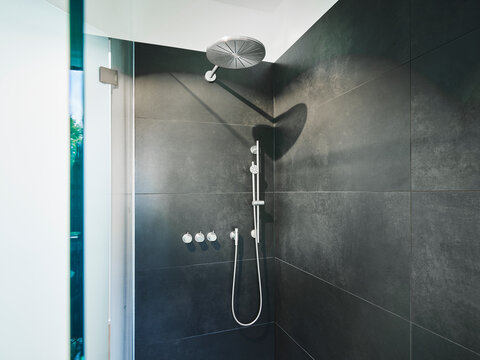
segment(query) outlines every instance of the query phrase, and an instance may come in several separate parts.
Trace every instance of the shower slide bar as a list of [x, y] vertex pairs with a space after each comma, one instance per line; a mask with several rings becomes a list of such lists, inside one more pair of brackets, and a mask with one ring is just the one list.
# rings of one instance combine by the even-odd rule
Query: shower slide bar
[[236, 315], [234, 307], [235, 287], [237, 262], [239, 233], [238, 228], [236, 228], [231, 232], [230, 237], [234, 242], [235, 250], [232, 291], [231, 304], [232, 314], [235, 321], [242, 326], [249, 326], [254, 324], [259, 318], [261, 314], [263, 305], [263, 300], [259, 256], [258, 245], [260, 241], [260, 206], [264, 206], [265, 202], [259, 199], [260, 195], [259, 176], [260, 178], [260, 148], [259, 141], [256, 141], [256, 145], [251, 147], [250, 150], [252, 154], [256, 155], [256, 165], [253, 161], [250, 170], [252, 177], [252, 203], [254, 228], [251, 232], [251, 236], [255, 239], [256, 261], [259, 293], [259, 309], [256, 318], [247, 324], [239, 321]]

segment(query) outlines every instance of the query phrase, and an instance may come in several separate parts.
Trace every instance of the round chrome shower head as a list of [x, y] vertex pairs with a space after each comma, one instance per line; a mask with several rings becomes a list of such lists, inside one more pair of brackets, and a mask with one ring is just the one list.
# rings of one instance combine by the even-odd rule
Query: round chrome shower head
[[215, 65], [223, 68], [234, 69], [241, 69], [250, 67], [255, 65], [262, 61], [265, 56], [265, 46], [259, 41], [250, 37], [241, 36], [237, 37], [224, 37], [206, 49], [206, 53], [208, 60]]

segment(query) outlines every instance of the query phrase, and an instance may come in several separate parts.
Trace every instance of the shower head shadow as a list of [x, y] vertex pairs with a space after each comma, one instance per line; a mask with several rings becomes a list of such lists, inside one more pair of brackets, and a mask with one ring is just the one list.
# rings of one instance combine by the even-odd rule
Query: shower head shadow
[[226, 36], [219, 40], [207, 48], [206, 55], [209, 61], [214, 64], [214, 68], [206, 72], [205, 79], [210, 82], [215, 81], [216, 77], [215, 73], [218, 68], [237, 69], [243, 69], [259, 64], [264, 58], [266, 53], [264, 44], [257, 40], [246, 36], [230, 37]]

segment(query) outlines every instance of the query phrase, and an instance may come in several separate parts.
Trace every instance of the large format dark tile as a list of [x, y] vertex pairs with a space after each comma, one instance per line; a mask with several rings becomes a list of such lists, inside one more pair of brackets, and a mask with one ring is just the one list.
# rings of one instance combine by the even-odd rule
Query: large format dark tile
[[412, 62], [412, 186], [414, 190], [480, 189], [480, 86], [480, 73], [479, 69], [480, 59], [480, 30], [427, 54]]
[[386, 1], [372, 0], [343, 0], [338, 2], [324, 15], [291, 47], [275, 62], [275, 95], [279, 95], [291, 81], [307, 71], [312, 71], [316, 80], [316, 92], [317, 100], [321, 102], [346, 91], [363, 82], [371, 79], [399, 64], [409, 60], [409, 6], [408, 1], [398, 0]]
[[249, 359], [254, 360], [274, 360], [274, 324], [269, 324], [234, 330], [219, 333], [162, 343], [147, 345], [139, 345], [136, 349], [136, 359], [139, 360], [241, 360]]
[[480, 356], [432, 333], [414, 325], [412, 327], [412, 360], [480, 360]]
[[264, 62], [253, 68], [242, 71], [242, 76], [233, 70], [223, 70], [218, 72], [217, 81], [213, 83], [207, 82], [204, 77], [204, 73], [213, 66], [208, 61], [204, 52], [186, 50], [143, 44], [138, 44], [136, 48], [136, 56], [135, 109], [137, 117], [146, 118], [195, 122], [209, 122], [235, 124], [270, 124], [272, 120], [273, 109], [272, 88], [272, 65]]
[[342, 360], [347, 359], [363, 360], [382, 359], [396, 360], [400, 359], [405, 360], [409, 359], [409, 323], [394, 315], [349, 294], [286, 264], [277, 259], [276, 274], [276, 321], [286, 331], [304, 348], [316, 359]]
[[475, 351], [480, 352], [480, 245], [479, 237], [480, 231], [480, 192], [434, 192], [430, 193], [412, 193], [413, 258], [412, 289], [412, 318], [416, 323]]
[[312, 358], [298, 345], [279, 327], [275, 325], [275, 360], [312, 360]]
[[[229, 235], [234, 227], [239, 227], [241, 238], [239, 245], [239, 259], [255, 258], [255, 241], [250, 235], [253, 225], [253, 218], [251, 202], [253, 198], [250, 194], [142, 194], [136, 196], [136, 256], [139, 260], [135, 263], [137, 271], [164, 267], [226, 261], [234, 261], [234, 244]], [[265, 198], [266, 204], [261, 210], [261, 241], [259, 245], [260, 256], [264, 257], [273, 256], [273, 195], [268, 193]], [[182, 242], [182, 235], [188, 231], [193, 236], [201, 230], [205, 236], [213, 229], [216, 233], [219, 239], [211, 244], [208, 240], [203, 243], [193, 242], [187, 245]]]
[[[276, 154], [275, 173], [276, 191], [308, 190], [367, 190], [380, 191], [409, 190], [410, 156], [410, 97], [409, 66], [405, 65], [378, 78], [324, 104], [319, 104], [315, 92], [307, 92], [308, 96], [301, 92], [294, 92], [286, 108], [292, 112], [292, 116], [282, 117], [275, 128], [275, 148]], [[300, 103], [305, 103], [298, 111], [290, 110]], [[306, 112], [306, 121], [302, 130], [298, 122], [302, 122]]]
[[415, 57], [427, 51], [435, 48], [472, 30], [480, 27], [480, 1], [476, 0], [411, 0], [411, 49], [412, 57]]
[[261, 190], [273, 191], [273, 162], [271, 158], [273, 151], [273, 128], [267, 127], [234, 126], [215, 124], [206, 124], [164, 121], [145, 119], [136, 119], [136, 193], [195, 193], [206, 192], [210, 193], [229, 192], [250, 192], [252, 188], [250, 167], [254, 157], [250, 152], [250, 147], [255, 144], [255, 140], [260, 140], [262, 158], [261, 165], [262, 176]]
[[328, 192], [324, 193], [280, 193], [275, 195], [276, 233], [276, 256], [321, 278], [407, 318], [409, 317], [410, 283], [410, 205], [408, 193], [383, 193]]
[[[233, 262], [220, 263], [144, 271], [136, 271], [136, 302], [135, 306], [136, 326], [135, 332], [137, 344], [150, 344], [239, 327], [234, 320], [231, 313], [231, 297], [233, 266]], [[255, 260], [244, 260], [237, 265], [236, 303], [235, 304], [237, 316], [240, 321], [249, 321], [256, 316], [258, 309], [258, 283]], [[258, 324], [267, 323], [273, 321], [274, 314], [273, 303], [273, 275], [274, 268], [272, 259], [261, 259], [261, 266], [263, 297], [263, 309]]]

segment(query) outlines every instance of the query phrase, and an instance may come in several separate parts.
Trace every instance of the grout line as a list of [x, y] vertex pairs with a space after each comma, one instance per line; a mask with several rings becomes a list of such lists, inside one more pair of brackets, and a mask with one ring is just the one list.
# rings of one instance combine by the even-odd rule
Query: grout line
[[442, 43], [431, 49], [427, 50], [412, 58], [410, 55], [412, 61], [415, 61], [422, 57], [426, 55], [428, 55], [445, 46], [449, 45], [454, 42], [464, 37], [466, 37], [479, 30], [480, 30], [480, 27], [476, 27], [476, 28], [471, 30], [443, 43]]
[[[167, 266], [154, 268], [141, 269], [137, 269], [135, 273], [145, 273], [153, 271], [157, 271], [173, 269], [189, 268], [198, 266], [202, 266], [215, 265], [232, 263], [235, 261], [231, 260], [226, 260], [224, 261], [211, 262], [205, 263], [201, 263], [182, 265]], [[258, 258], [264, 260], [273, 260], [276, 259], [272, 256], [262, 256]], [[239, 260], [237, 261], [239, 262], [256, 261], [256, 258], [248, 258]]]
[[294, 194], [299, 193], [310, 194], [319, 193], [317, 194], [328, 193], [381, 193], [379, 194], [386, 193], [404, 193], [406, 194], [410, 192], [409, 190], [395, 191], [381, 191], [359, 190], [321, 190], [309, 191], [305, 191], [301, 190], [303, 191], [277, 191], [273, 194]]
[[138, 344], [141, 346], [149, 346], [161, 344], [166, 344], [179, 341], [183, 341], [201, 337], [219, 334], [229, 332], [238, 331], [251, 328], [263, 326], [270, 325], [270, 324], [275, 325], [273, 321], [269, 322], [268, 322], [256, 324], [246, 327], [240, 327], [232, 328], [216, 331], [195, 335], [172, 339], [167, 340], [153, 343], [143, 344]]
[[413, 342], [412, 327], [412, 290], [413, 268], [413, 249], [412, 208], [412, 190], [413, 186], [412, 161], [412, 64], [411, 60], [412, 56], [412, 0], [409, 0], [409, 56], [410, 60], [409, 71], [409, 171], [410, 169], [409, 176], [409, 202], [410, 242], [409, 277], [409, 320], [410, 318], [409, 327], [409, 354], [410, 360], [413, 360], [412, 346]]
[[463, 189], [450, 189], [446, 190], [411, 190], [412, 193], [448, 193], [467, 192], [480, 192], [480, 190], [476, 189], [478, 190], [472, 189], [473, 190]]
[[447, 341], [468, 351], [478, 356], [480, 356], [480, 353], [479, 353], [464, 346], [450, 339], [424, 327], [414, 322], [411, 322], [411, 324], [419, 328], [432, 334], [441, 338], [446, 341]]
[[298, 270], [319, 280], [335, 288], [369, 304], [394, 316], [404, 321], [409, 322], [411, 321], [407, 319], [406, 319], [400, 315], [397, 314], [381, 306], [376, 304], [353, 293], [334, 284], [313, 274], [307, 271], [285, 261], [285, 260], [278, 258], [274, 258]]
[[475, 193], [480, 192], [480, 190], [476, 190], [474, 189], [470, 190], [460, 189], [452, 189], [454, 190], [448, 189], [450, 190], [387, 190], [383, 191], [365, 190], [313, 190], [311, 191], [307, 190], [303, 190], [275, 191], [274, 194], [288, 194], [303, 193], [307, 194], [314, 193], [463, 193], [461, 192], [468, 193]]
[[[134, 194], [137, 195], [160, 195], [158, 196], [167, 195], [244, 195], [246, 194], [251, 195], [251, 192], [190, 192], [180, 193], [182, 192], [174, 193], [176, 192], [170, 193], [166, 193], [144, 192], [138, 192]], [[262, 193], [265, 194], [272, 194], [273, 196], [274, 192], [272, 191], [266, 191]]]
[[337, 99], [363, 86], [380, 79], [388, 74], [398, 70], [409, 63], [410, 63], [410, 59], [408, 59], [400, 62], [385, 70], [373, 77], [365, 81], [358, 84], [342, 93], [339, 94], [322, 102], [320, 102], [317, 106], [321, 107], [328, 103]]
[[258, 127], [271, 127], [273, 126], [269, 123], [265, 122], [266, 123], [248, 124], [225, 123], [220, 122], [198, 121], [194, 121], [175, 119], [169, 120], [150, 117], [148, 117], [136, 116], [136, 121], [141, 120], [140, 121], [144, 120], [153, 121], [163, 122], [176, 123], [202, 124], [205, 125], [213, 125], [230, 126], [247, 127], [251, 128]]
[[312, 359], [315, 360], [315, 358], [305, 349], [282, 327], [277, 323], [274, 324], [283, 332], [304, 352]]

